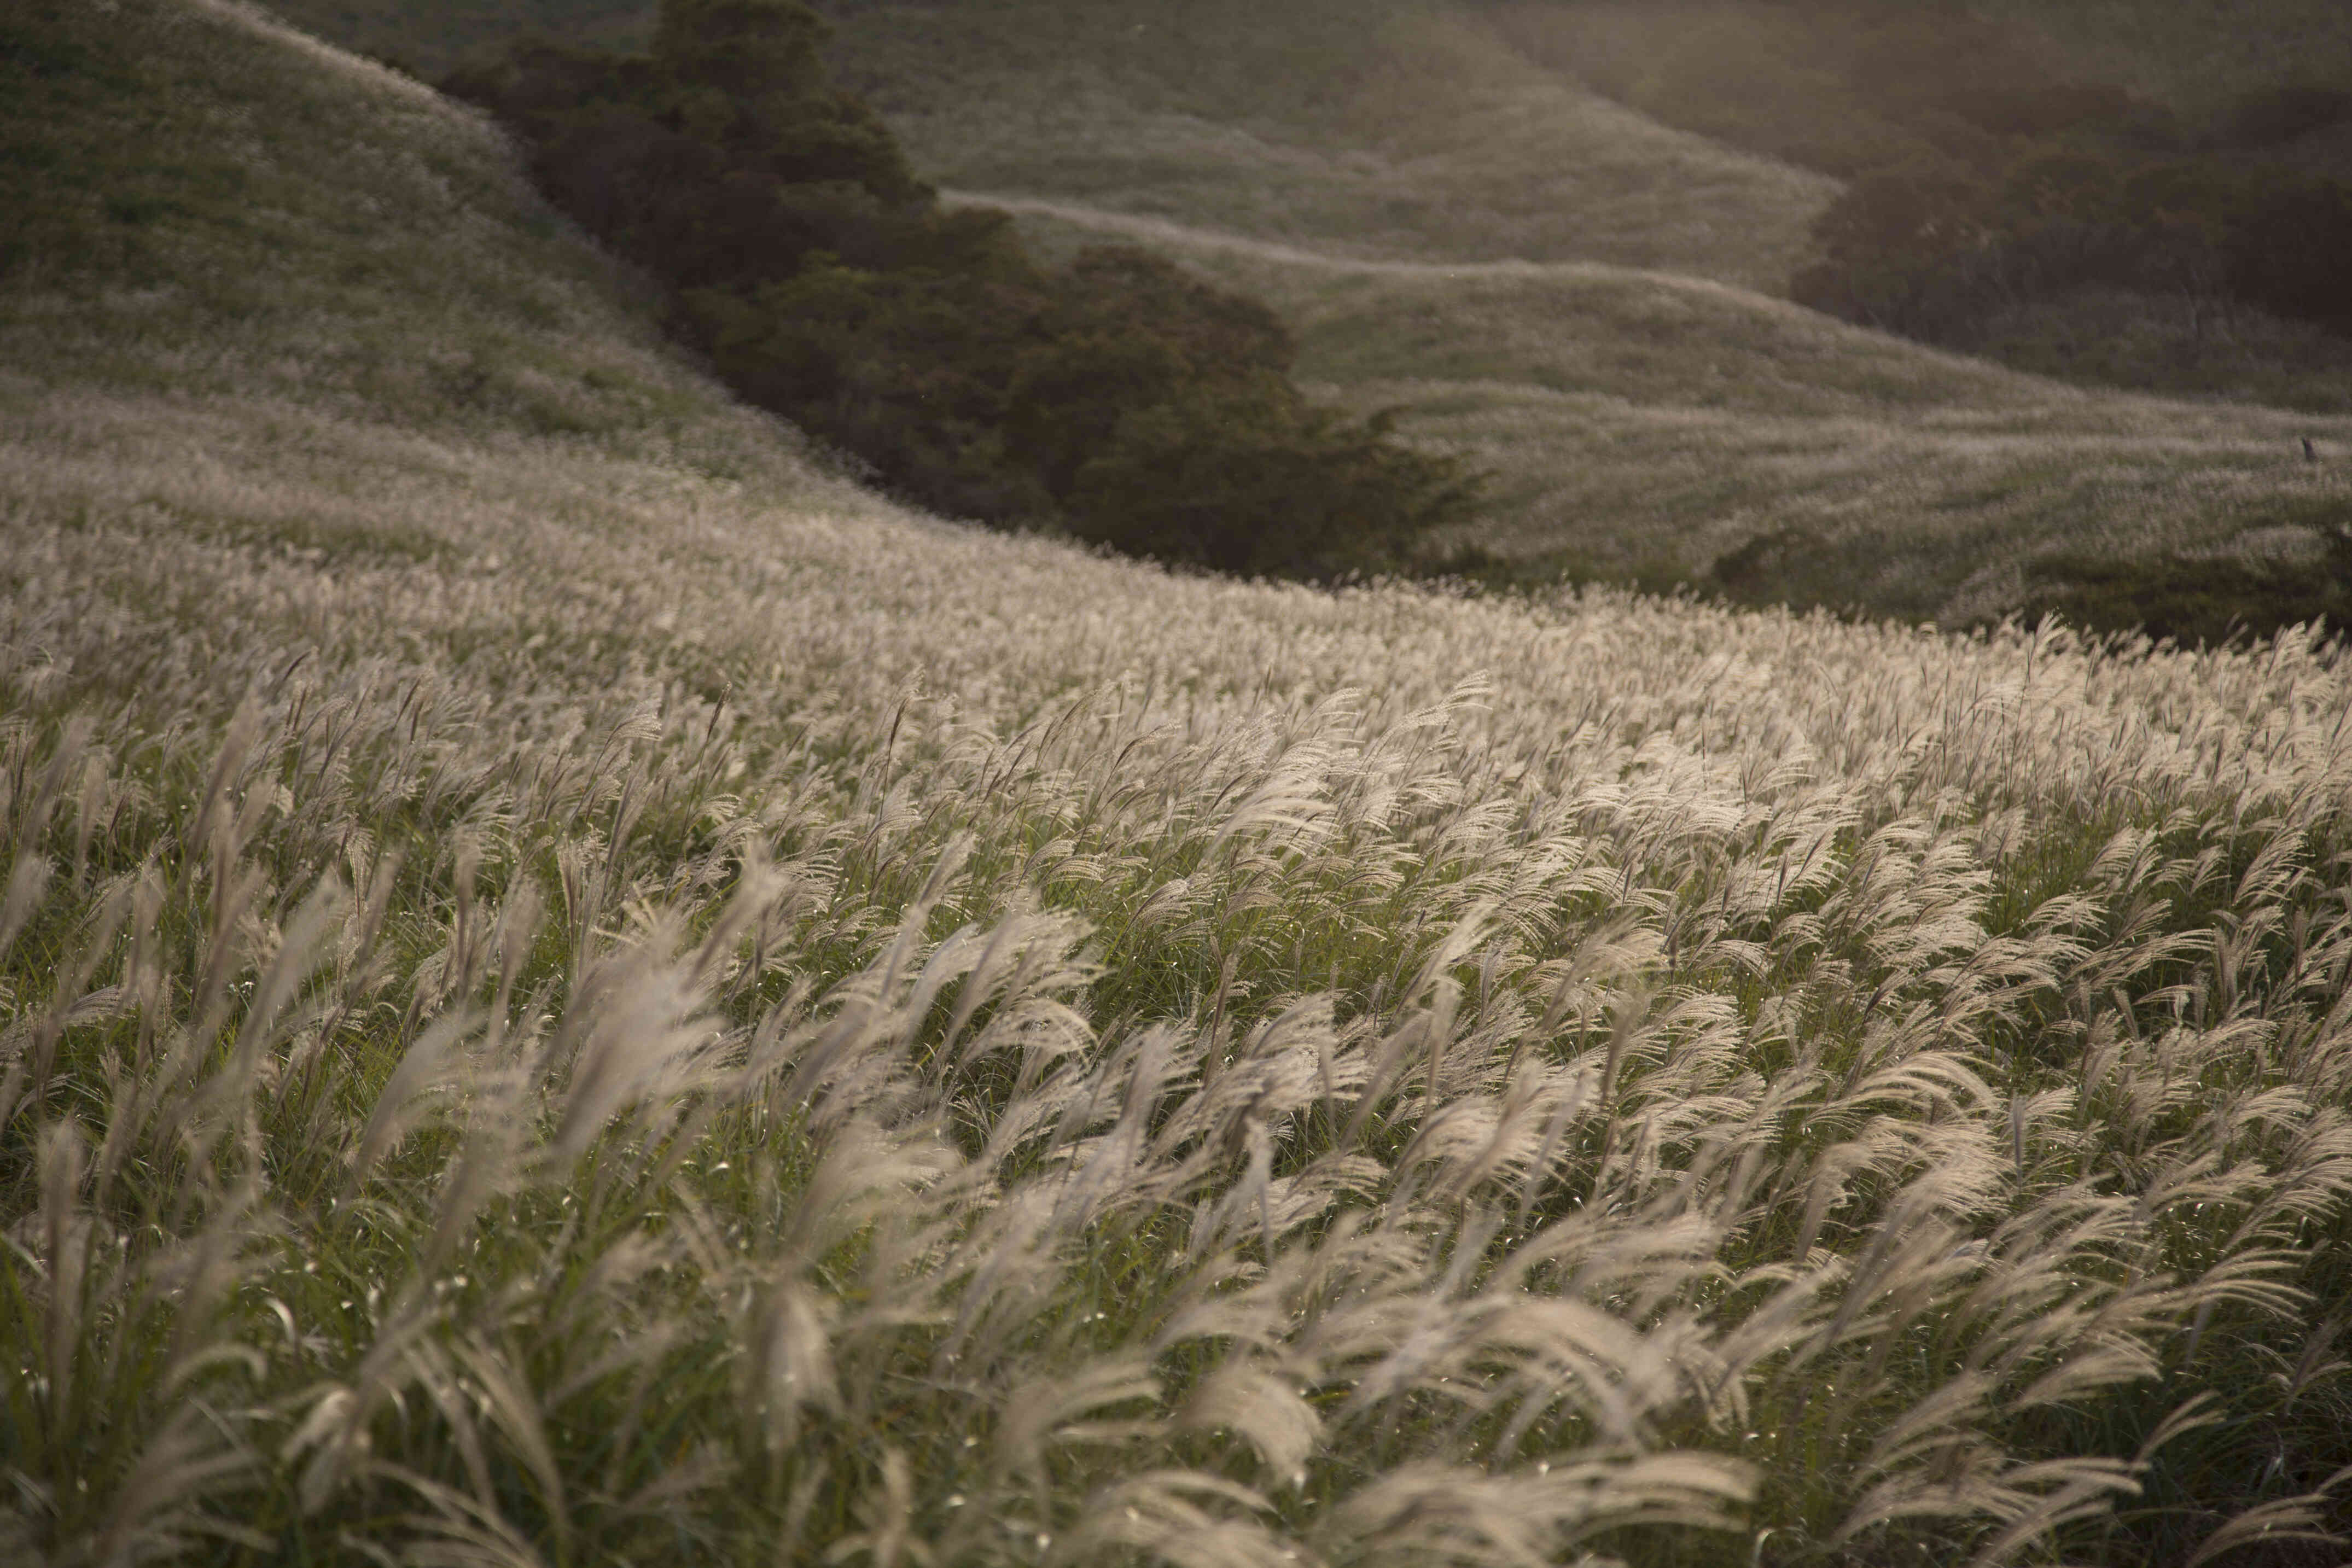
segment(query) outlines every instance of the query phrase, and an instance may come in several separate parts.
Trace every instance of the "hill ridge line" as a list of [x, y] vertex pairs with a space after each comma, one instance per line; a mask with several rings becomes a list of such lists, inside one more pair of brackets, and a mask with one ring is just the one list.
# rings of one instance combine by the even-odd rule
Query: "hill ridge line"
[[[2206, 411], [2215, 405], [2193, 396], [2142, 389], [2081, 385], [1827, 315], [1782, 298], [1700, 276], [1592, 260], [1425, 261], [1356, 256], [1069, 200], [1011, 193], [940, 188], [940, 203], [954, 207], [993, 207], [1182, 248], [1222, 252], [1278, 265], [1365, 276], [1441, 281], [1469, 281], [1484, 278], [1640, 284], [1726, 301], [1811, 328], [1890, 344], [1918, 359], [1992, 377], [2032, 392], [2044, 404], [2141, 405], [2175, 413]], [[2242, 417], [2298, 429], [2339, 428], [2347, 416], [2252, 402], [2226, 404]], [[1489, 384], [1552, 394], [1554, 390], [1507, 380], [1433, 378], [1429, 384]], [[2174, 437], [2142, 443], [2127, 437], [2102, 444], [2154, 449], [2176, 443]], [[2016, 417], [2017, 408], [1985, 409], [1987, 417]], [[2178, 441], [2182, 449], [2210, 445], [2205, 441]], [[2245, 449], [2259, 450], [2263, 441], [2249, 438]], [[1424, 378], [1384, 378], [1407, 382]]]
[[994, 207], [1014, 214], [1052, 219], [1174, 247], [1222, 252], [1283, 266], [1365, 276], [1437, 281], [1471, 281], [1482, 278], [1641, 285], [1726, 302], [1784, 321], [1889, 344], [1922, 360], [2030, 388], [2047, 403], [2071, 404], [2106, 400], [2149, 400], [2170, 406], [2181, 402], [2158, 393], [2079, 386], [1830, 317], [1785, 298], [1698, 276], [1591, 260], [1542, 262], [1527, 259], [1440, 262], [1354, 256], [1058, 198], [940, 187], [936, 194], [943, 204], [954, 207]]
[[428, 82], [296, 26], [254, 0], [185, 0], [191, 9], [217, 20], [246, 28], [253, 35], [286, 47], [330, 69], [416, 107], [427, 108], [463, 124], [478, 121], [482, 118]]
[[2074, 403], [2121, 400], [2179, 406], [2191, 401], [2132, 389], [2084, 387], [1829, 316], [1782, 298], [1699, 276], [1592, 260], [1425, 261], [1355, 256], [1059, 198], [941, 187], [936, 192], [941, 204], [952, 207], [993, 207], [1014, 214], [1052, 219], [1179, 248], [1223, 252], [1277, 265], [1364, 276], [1440, 281], [1469, 281], [1483, 278], [1646, 285], [1687, 295], [1727, 301], [1781, 320], [1892, 344], [1917, 358], [2029, 387], [2050, 403]]
[[1520, 257], [1492, 261], [1427, 261], [1354, 256], [1067, 200], [1014, 193], [943, 189], [937, 193], [943, 204], [959, 207], [992, 206], [1021, 215], [1045, 217], [1181, 246], [1227, 251], [1278, 264], [1391, 277], [1454, 279], [1481, 277], [1639, 280], [1772, 308], [1783, 314], [1811, 318], [1818, 314], [1778, 297], [1696, 276], [1597, 261], [1537, 261]]

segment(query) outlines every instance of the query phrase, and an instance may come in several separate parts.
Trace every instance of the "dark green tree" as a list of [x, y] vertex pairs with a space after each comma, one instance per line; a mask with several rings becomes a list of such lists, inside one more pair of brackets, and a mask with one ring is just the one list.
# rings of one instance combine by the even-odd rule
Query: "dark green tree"
[[670, 127], [725, 150], [733, 165], [756, 171], [783, 183], [841, 183], [856, 185], [885, 203], [906, 203], [926, 195], [884, 123], [862, 100], [833, 88], [820, 56], [827, 24], [801, 0], [663, 0], [650, 57], [659, 82], [659, 117]]

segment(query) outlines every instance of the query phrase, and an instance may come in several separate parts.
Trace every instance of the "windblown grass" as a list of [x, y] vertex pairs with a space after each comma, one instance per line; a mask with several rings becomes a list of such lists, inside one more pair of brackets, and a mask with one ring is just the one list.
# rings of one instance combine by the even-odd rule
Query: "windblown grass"
[[[707, 393], [608, 434], [556, 434], [298, 378], [324, 298], [235, 326], [256, 370], [156, 391], [115, 356], [25, 355], [0, 441], [0, 1555], [28, 1562], [1545, 1563], [1584, 1552], [1640, 1563], [2207, 1562], [2327, 1525], [2352, 1425], [2340, 1322], [2352, 1196], [2351, 673], [2307, 638], [2200, 656], [2008, 629], [1981, 640], [1601, 593], [1487, 601], [1382, 585], [1340, 594], [1187, 578], [904, 517], [814, 476]], [[217, 8], [125, 0], [107, 35], [133, 53], [163, 26], [191, 83], [318, 70], [360, 135], [396, 143], [412, 96]], [[434, 110], [478, 247], [522, 220], [488, 132]], [[582, 289], [575, 346], [690, 388]], [[69, 294], [23, 306], [12, 345], [99, 332]], [[446, 192], [434, 178], [383, 193], [394, 227]]]

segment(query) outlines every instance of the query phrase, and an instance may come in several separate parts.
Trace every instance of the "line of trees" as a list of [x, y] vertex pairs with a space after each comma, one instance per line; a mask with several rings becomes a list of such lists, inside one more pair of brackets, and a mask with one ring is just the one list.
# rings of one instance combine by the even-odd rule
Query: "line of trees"
[[1123, 246], [1090, 248], [1059, 269], [1033, 260], [1001, 212], [941, 206], [870, 107], [829, 80], [821, 55], [824, 24], [802, 0], [664, 0], [650, 53], [618, 57], [530, 41], [455, 74], [444, 88], [492, 111], [517, 134], [551, 201], [668, 288], [677, 329], [708, 355], [732, 388], [866, 462], [888, 488], [937, 511], [1003, 525], [1048, 527], [1140, 555], [1223, 570], [1321, 578], [1404, 564], [1430, 529], [1467, 515], [1477, 484], [1454, 463], [1403, 445], [1383, 420], [1354, 421], [1312, 406], [1288, 377], [1297, 348], [1283, 324], [1258, 302], [1208, 286], [1151, 254]]

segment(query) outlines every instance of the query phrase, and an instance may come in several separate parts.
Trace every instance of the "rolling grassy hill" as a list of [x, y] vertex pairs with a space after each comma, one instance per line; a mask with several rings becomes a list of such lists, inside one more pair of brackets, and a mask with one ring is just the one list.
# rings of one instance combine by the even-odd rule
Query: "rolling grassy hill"
[[[1312, 65], [1220, 12], [1181, 10], [1194, 37], [1118, 9], [1029, 3], [977, 9], [885, 5], [835, 7], [836, 57], [944, 180], [1020, 205], [1038, 238], [1114, 234], [1156, 242], [1283, 308], [1307, 346], [1301, 371], [1358, 406], [1399, 408], [1407, 431], [1475, 455], [1500, 479], [1483, 545], [1503, 555], [1664, 584], [1717, 579], [1744, 594], [1962, 622], [2000, 615], [2085, 559], [2188, 555], [2309, 557], [2352, 500], [2352, 418], [2080, 391], [1843, 327], [1771, 299], [1826, 191], [1760, 159], [1738, 161], [1744, 207], [1682, 172], [1692, 139], [1664, 132], [1528, 60], [1466, 9], [1400, 11], [1386, 29], [1328, 30]], [[1419, 169], [1436, 178], [1452, 209], [1398, 232], [1343, 198], [1367, 170]], [[1268, 185], [1234, 159], [1268, 140], [1303, 149]], [[1612, 167], [1621, 190], [1548, 185], [1528, 170]], [[1496, 232], [1493, 213], [1532, 193], [1553, 225]], [[1685, 200], [1710, 237], [1693, 244], [1656, 207]], [[1659, 237], [1646, 258], [1612, 239], [1620, 222]], [[1545, 143], [1492, 132], [1496, 114]], [[2303, 464], [2306, 434], [2336, 461]], [[1048, 47], [1079, 9], [1094, 21]], [[1307, 5], [1289, 24], [1308, 29], [1327, 12]], [[1727, 243], [1753, 265], [1725, 264]]]
[[1835, 193], [1835, 183], [1664, 128], [1528, 64], [1466, 15], [1417, 5], [1314, 0], [1269, 11], [1223, 0], [1175, 7], [1119, 1], [1084, 6], [1026, 3], [981, 8], [907, 5], [824, 7], [837, 27], [833, 56], [844, 77], [889, 115], [919, 164], [943, 184], [1076, 197], [1125, 211], [1390, 259], [1601, 260], [1774, 287], [1807, 253], [1807, 226]]
[[[2352, 1279], [2352, 669], [2308, 638], [2196, 655], [2007, 629], [1977, 639], [1596, 591], [1472, 599], [1396, 583], [1335, 593], [1189, 576], [910, 516], [834, 478], [661, 347], [628, 283], [534, 203], [488, 127], [401, 79], [215, 0], [0, 11], [0, 160], [14, 230], [0, 313], [0, 1560], [30, 1563], [775, 1563], [1531, 1568], [1591, 1552], [1650, 1566], [2284, 1561], [2343, 1520], [2352, 1392], [2336, 1309]], [[1430, 273], [1245, 255], [1329, 287], [1407, 288]], [[1607, 297], [1624, 277], [1585, 267], [1493, 281]], [[1751, 297], [1635, 277], [1630, 309]]]
[[[1171, 7], [1126, 0], [1067, 6], [1025, 3], [1002, 5], [824, 6], [839, 29], [834, 61], [846, 83], [887, 110], [921, 169], [942, 183], [1099, 196], [1158, 215], [1321, 240], [1345, 236], [1368, 255], [1606, 259], [1774, 287], [1806, 253], [1805, 227], [1835, 192], [1835, 183], [1666, 129], [1527, 65], [1464, 17], [1399, 0], [1313, 0], [1273, 9], [1208, 0]], [[496, 37], [496, 6], [431, 4], [367, 9], [346, 0], [283, 0], [278, 14], [329, 38], [436, 67]], [[645, 37], [652, 6], [624, 24], [594, 0], [518, 0], [504, 6], [509, 36], [537, 28], [585, 44]]]
[[[1007, 0], [983, 7], [884, 4], [832, 7], [836, 69], [886, 110], [927, 174], [948, 186], [1023, 204], [1031, 237], [1049, 248], [1107, 235], [1145, 239], [1279, 305], [1307, 344], [1300, 372], [1350, 406], [1397, 408], [1409, 434], [1473, 455], [1496, 476], [1490, 519], [1473, 541], [1527, 570], [1561, 570], [1965, 623], [2059, 593], [2086, 567], [2200, 557], [2293, 570], [2352, 508], [2352, 416], [2080, 391], [1843, 327], [1775, 300], [1833, 183], [1647, 121], [1523, 56], [1466, 8], [1304, 4], [1266, 17], [1223, 1], [1176, 7]], [[2305, 436], [2331, 460], [2303, 463]]]
[[[714, 467], [773, 461], [773, 433], [749, 443], [723, 433], [746, 423], [665, 349], [649, 304], [634, 282], [574, 239], [489, 142], [478, 119], [409, 79], [292, 34], [276, 49], [206, 47], [226, 25], [202, 7], [144, 7], [135, 52], [107, 53], [55, 26], [56, 6], [28, 12], [9, 57], [0, 196], [11, 217], [0, 253], [0, 392], [14, 420], [51, 421], [60, 386], [150, 398], [155, 420], [208, 422], [207, 399], [286, 409], [289, 432], [348, 412], [429, 438], [528, 431], [649, 451], [700, 453]], [[352, 126], [347, 100], [364, 93], [371, 114]]]
[[[1518, 559], [1556, 559], [1610, 577], [1705, 582], [1714, 563], [1748, 550], [1724, 585], [1747, 595], [1960, 622], [1997, 617], [2024, 598], [2039, 560], [2062, 555], [2129, 560], [2165, 551], [2307, 560], [2352, 498], [2352, 420], [2085, 391], [1923, 348], [1719, 283], [1594, 264], [1371, 262], [1058, 202], [995, 195], [1050, 245], [1112, 235], [1153, 243], [1280, 308], [1301, 333], [1301, 376], [1355, 406], [1402, 410], [1405, 430], [1475, 456], [1499, 482], [1476, 542]], [[2328, 463], [2304, 461], [2303, 434], [2326, 442]]]
[[[2352, 97], [2340, 6], [2220, 7], [2158, 1], [2122, 5], [1920, 7], [1859, 0], [1809, 0], [1794, 5], [1755, 0], [1509, 0], [1480, 13], [1528, 55], [1643, 112], [1691, 131], [1843, 177], [1978, 185], [1974, 215], [1946, 214], [1945, 233], [1981, 222], [2041, 261], [2006, 269], [2006, 287], [1953, 309], [1991, 257], [1951, 258], [1943, 309], [1910, 319], [1904, 329], [2015, 368], [2095, 385], [2342, 412], [2352, 398], [2352, 342], [2288, 303], [2284, 317], [2250, 305], [2282, 298], [2240, 287], [2227, 319], [2215, 320], [2146, 229], [2108, 235], [2103, 261], [2030, 235], [2050, 214], [2023, 192], [2073, 159], [2105, 160], [2110, 214], [2132, 207], [2125, 190], [2153, 163], [2231, 187], [2248, 206], [2297, 177], [2352, 178]], [[1840, 284], [1819, 274], [1798, 295], [1814, 303], [1840, 298]], [[2014, 186], [2003, 172], [2021, 162], [2043, 171]], [[2332, 251], [2340, 243], [2305, 235], [2304, 248]], [[2205, 221], [2227, 227], [2223, 208], [2208, 208]]]
[[[1300, 370], [1356, 406], [1401, 409], [1407, 430], [1476, 457], [1498, 476], [1493, 519], [1477, 542], [1503, 556], [1655, 582], [1706, 581], [1718, 560], [1739, 593], [1960, 622], [2000, 615], [2087, 558], [2305, 555], [2352, 502], [2352, 464], [2303, 465], [2302, 437], [2352, 458], [2352, 418], [2080, 392], [1840, 326], [1773, 301], [1827, 190], [1766, 161], [1717, 152], [1712, 180], [1687, 168], [1699, 141], [1643, 121], [1528, 60], [1467, 11], [1401, 10], [1374, 28], [1355, 10], [1297, 6], [1275, 39], [1213, 6], [1164, 13], [1018, 3], [982, 9], [889, 5], [835, 8], [836, 57], [943, 182], [1030, 204], [1030, 232], [1117, 234], [1160, 244], [1284, 308], [1307, 347]], [[1428, 182], [1443, 206], [1371, 205], [1354, 194], [1371, 177]]]

